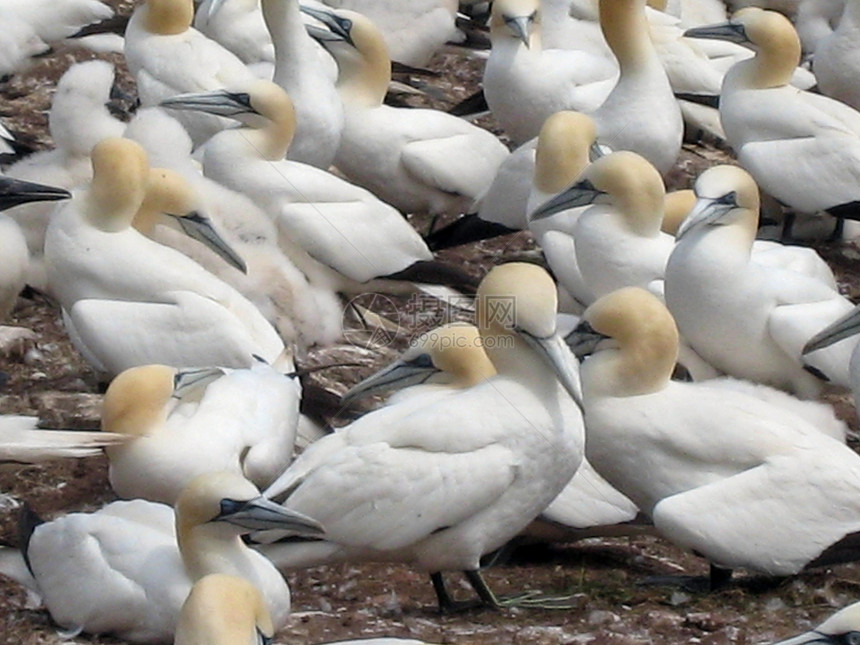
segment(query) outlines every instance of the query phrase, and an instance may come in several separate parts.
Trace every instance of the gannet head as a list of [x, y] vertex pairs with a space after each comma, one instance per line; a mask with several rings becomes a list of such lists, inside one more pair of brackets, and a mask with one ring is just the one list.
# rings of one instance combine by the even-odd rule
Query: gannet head
[[710, 168], [700, 175], [695, 184], [696, 203], [677, 230], [676, 239], [680, 240], [691, 231], [711, 227], [730, 225], [742, 227], [752, 233], [753, 238], [757, 229], [760, 200], [758, 188], [752, 177], [743, 169], [735, 166], [721, 165]]
[[142, 10], [146, 11], [144, 19], [144, 28], [151, 33], [162, 35], [173, 35], [185, 32], [192, 24], [194, 16], [194, 5], [193, 0], [147, 0]]
[[247, 580], [237, 576], [215, 573], [205, 576], [196, 582], [181, 609], [174, 637], [174, 645], [270, 645], [274, 634], [274, 627], [268, 610], [259, 590]]
[[753, 7], [746, 7], [736, 12], [727, 23], [694, 28], [686, 31], [684, 35], [688, 37], [725, 40], [745, 45], [757, 52], [760, 64], [754, 67], [754, 82], [756, 87], [772, 87], [787, 84], [795, 68], [800, 62], [802, 51], [800, 38], [791, 22], [780, 13]]
[[646, 290], [636, 287], [628, 287], [613, 292], [598, 299], [585, 311], [579, 324], [566, 338], [566, 342], [578, 358], [591, 368], [595, 367], [600, 373], [593, 379], [616, 395], [629, 396], [648, 393], [663, 389], [671, 377], [678, 355], [679, 334], [673, 318], [661, 301]]
[[535, 45], [539, 37], [541, 14], [538, 0], [497, 0], [492, 6], [490, 27], [492, 40], [497, 43], [506, 38], [519, 39], [528, 49]]
[[231, 118], [241, 122], [250, 128], [263, 131], [265, 138], [258, 150], [265, 158], [273, 161], [283, 158], [295, 133], [296, 125], [296, 114], [292, 100], [282, 88], [273, 82], [260, 79], [238, 84], [225, 89], [199, 93], [182, 94], [163, 100], [160, 105], [167, 108], [181, 110], [192, 110]]
[[276, 529], [307, 537], [320, 537], [324, 532], [322, 526], [314, 520], [264, 498], [253, 484], [242, 476], [228, 472], [212, 472], [195, 477], [181, 492], [175, 504], [177, 535], [182, 539], [196, 532], [225, 536], [235, 536], [259, 530]]
[[566, 345], [558, 333], [556, 324], [557, 290], [554, 281], [544, 269], [536, 265], [525, 263], [508, 263], [492, 268], [479, 285], [476, 296], [476, 321], [486, 353], [495, 367], [500, 371], [507, 362], [505, 337], [520, 337], [546, 362], [552, 367], [561, 383], [577, 403], [581, 405], [579, 381], [575, 363]]
[[391, 66], [390, 55], [381, 31], [370, 19], [360, 13], [344, 9], [334, 10], [324, 10], [303, 6], [301, 10], [324, 24], [327, 30], [313, 25], [307, 25], [307, 32], [323, 46], [336, 61], [339, 69], [338, 82], [339, 93], [349, 102], [369, 106], [381, 105], [391, 78]]
[[624, 216], [626, 222], [635, 231], [648, 235], [656, 233], [662, 221], [665, 195], [665, 188], [660, 174], [646, 159], [631, 151], [619, 151], [598, 159], [584, 170], [574, 184], [532, 212], [532, 219], [539, 219], [567, 209], [600, 203], [611, 205]]
[[669, 235], [675, 236], [681, 224], [695, 205], [697, 199], [695, 193], [692, 189], [685, 189], [672, 192], [667, 194], [664, 201], [664, 215], [660, 230]]
[[37, 201], [54, 201], [68, 198], [72, 196], [67, 190], [12, 178], [0, 174], [0, 211], [22, 204]]
[[412, 342], [410, 347], [398, 360], [373, 374], [349, 390], [342, 398], [345, 403], [368, 395], [392, 389], [400, 389], [429, 382], [445, 382], [453, 388], [465, 388], [481, 382], [496, 374], [495, 369], [484, 351], [479, 331], [475, 326], [464, 323], [454, 322], [421, 334]]
[[813, 630], [778, 642], [772, 645], [812, 645], [813, 643], [821, 645], [827, 644], [834, 645], [842, 644], [851, 645], [860, 642], [860, 603], [855, 603], [835, 613]]
[[589, 157], [596, 144], [597, 132], [595, 122], [587, 115], [572, 111], [560, 111], [547, 118], [540, 131], [536, 148], [536, 160], [534, 182], [535, 186], [544, 193], [557, 193], [574, 182], [589, 163]]
[[90, 223], [104, 231], [120, 231], [129, 227], [144, 198], [148, 176], [148, 164], [146, 154], [140, 145], [128, 139], [120, 138], [108, 138], [98, 143], [93, 149], [91, 156], [93, 171], [93, 179], [86, 197], [85, 214]]
[[243, 260], [216, 231], [212, 222], [202, 211], [197, 194], [184, 176], [172, 170], [161, 168], [152, 168], [149, 172], [149, 179], [145, 198], [133, 222], [133, 226], [143, 234], [151, 235], [160, 215], [168, 217], [171, 223], [176, 223], [184, 233], [205, 245], [232, 266], [246, 274], [247, 268]]

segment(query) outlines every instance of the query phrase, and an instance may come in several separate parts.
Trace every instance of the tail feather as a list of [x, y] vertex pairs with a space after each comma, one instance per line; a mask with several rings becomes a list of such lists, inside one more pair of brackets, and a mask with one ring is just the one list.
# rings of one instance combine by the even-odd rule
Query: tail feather
[[385, 279], [404, 280], [417, 283], [423, 283], [447, 286], [454, 288], [464, 293], [475, 294], [479, 280], [456, 266], [435, 260], [427, 261], [421, 260], [398, 272], [384, 277]]
[[0, 464], [32, 464], [55, 459], [85, 457], [99, 454], [104, 446], [115, 445], [126, 440], [125, 436], [112, 433], [85, 431], [47, 430], [37, 429], [38, 418], [22, 416], [2, 416], [0, 420]]

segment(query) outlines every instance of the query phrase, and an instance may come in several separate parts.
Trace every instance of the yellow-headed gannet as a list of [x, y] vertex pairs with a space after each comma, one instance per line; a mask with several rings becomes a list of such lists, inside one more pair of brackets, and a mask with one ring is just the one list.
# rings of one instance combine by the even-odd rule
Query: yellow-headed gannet
[[[183, 92], [196, 92], [213, 90], [231, 84], [253, 80], [255, 76], [238, 57], [214, 41], [207, 38], [191, 26], [194, 10], [193, 0], [148, 0], [137, 7], [128, 23], [125, 34], [125, 55], [129, 70], [135, 78], [141, 103], [145, 106], [156, 105], [162, 100]], [[219, 131], [231, 124], [228, 120], [207, 114], [183, 114], [177, 115], [197, 146]]]
[[288, 585], [270, 562], [244, 545], [241, 536], [257, 530], [280, 529], [308, 536], [323, 534], [317, 522], [264, 499], [250, 482], [231, 473], [211, 472], [193, 479], [177, 500], [175, 513], [169, 506], [140, 500], [115, 502], [94, 513], [74, 513], [36, 525], [20, 552], [5, 552], [0, 560], [0, 569], [41, 596], [54, 621], [69, 632], [110, 633], [132, 642], [166, 642], [172, 638], [182, 605], [195, 581], [213, 572], [237, 575], [250, 580], [261, 592], [277, 630], [286, 624], [291, 606]]
[[676, 244], [667, 264], [665, 276], [665, 299], [685, 340], [701, 357], [726, 374], [786, 389], [806, 398], [817, 396], [821, 388], [820, 376], [843, 386], [849, 386], [848, 364], [853, 342], [847, 341], [807, 356], [805, 361], [816, 369], [816, 376], [805, 368], [800, 356], [803, 346], [817, 332], [852, 309], [853, 305], [828, 283], [781, 267], [761, 265], [750, 255], [758, 225], [759, 193], [755, 181], [742, 169], [730, 166], [718, 166], [703, 173], [696, 182], [697, 204], [678, 231]]
[[579, 413], [571, 395], [578, 397], [577, 378], [569, 355], [556, 328], [556, 288], [547, 273], [536, 265], [512, 263], [494, 267], [481, 282], [477, 296], [477, 322], [484, 348], [499, 374], [475, 386], [439, 396], [408, 398], [403, 405], [389, 405], [367, 415], [347, 427], [312, 444], [265, 493], [293, 509], [312, 509], [326, 525], [326, 539], [312, 543], [270, 544], [264, 550], [282, 570], [334, 560], [354, 559], [403, 561], [431, 574], [441, 609], [452, 607], [442, 580], [442, 571], [463, 570], [485, 605], [500, 606], [478, 574], [479, 559], [518, 533], [552, 501], [574, 475], [580, 463], [583, 439]]
[[746, 44], [755, 50], [756, 55], [751, 59], [735, 64], [725, 76], [720, 101], [720, 117], [728, 142], [735, 151], [741, 165], [750, 172], [762, 189], [784, 204], [801, 213], [827, 212], [838, 217], [858, 218], [860, 198], [860, 112], [831, 98], [798, 90], [787, 83], [801, 56], [800, 40], [788, 19], [778, 13], [751, 7], [737, 12], [728, 23], [689, 30], [688, 35], [703, 38], [719, 38]]
[[327, 12], [305, 9], [310, 14], [324, 23], [329, 30], [316, 29], [311, 32], [338, 62], [339, 72], [337, 86], [345, 109], [345, 126], [334, 165], [351, 179], [404, 213], [420, 212], [461, 214], [467, 211], [476, 197], [490, 184], [499, 165], [508, 155], [508, 149], [491, 133], [451, 115], [436, 110], [389, 107], [383, 104], [391, 74], [391, 62], [381, 32], [369, 19], [358, 13], [343, 10]]
[[703, 383], [684, 383], [670, 380], [678, 352], [678, 331], [667, 309], [655, 296], [632, 286], [602, 297], [589, 308], [567, 342], [580, 358], [589, 461], [610, 483], [636, 503], [666, 538], [709, 559], [713, 565], [711, 585], [727, 581], [725, 569], [742, 568], [771, 575], [791, 575], [809, 566], [839, 561], [850, 554], [852, 537], [860, 528], [860, 457], [841, 442], [819, 431], [805, 416], [743, 392]]
[[[95, 146], [92, 156], [94, 173], [92, 184], [56, 213], [47, 232], [45, 249], [49, 284], [62, 305], [67, 329], [78, 348], [95, 368], [114, 375], [130, 367], [157, 362], [187, 367], [217, 365], [242, 368], [253, 364], [255, 355], [273, 364], [284, 354], [284, 345], [273, 328], [250, 302], [183, 254], [151, 241], [130, 226], [145, 196], [149, 171], [144, 150], [131, 140], [111, 138]], [[211, 229], [204, 237], [212, 244], [217, 238]], [[286, 369], [291, 369], [291, 358], [286, 358]], [[194, 228], [201, 222], [189, 222]]]
[[197, 475], [214, 470], [229, 471], [243, 476], [260, 488], [270, 485], [292, 460], [301, 388], [295, 375], [283, 375], [267, 365], [259, 363], [249, 369], [203, 368], [180, 370], [162, 365], [139, 366], [125, 371], [115, 378], [106, 392], [102, 416], [102, 429], [129, 437], [128, 441], [107, 451], [110, 462], [109, 476], [112, 488], [122, 499], [141, 498], [172, 505], [186, 484]]

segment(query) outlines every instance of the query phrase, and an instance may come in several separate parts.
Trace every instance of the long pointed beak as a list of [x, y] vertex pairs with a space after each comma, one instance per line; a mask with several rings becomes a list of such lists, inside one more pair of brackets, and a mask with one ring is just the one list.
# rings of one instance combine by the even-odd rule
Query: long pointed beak
[[734, 206], [718, 202], [715, 199], [699, 197], [695, 204], [689, 213], [682, 222], [676, 233], [676, 240], [680, 240], [690, 231], [718, 220], [735, 207]]
[[190, 368], [177, 371], [174, 377], [174, 391], [173, 396], [180, 399], [183, 394], [195, 389], [204, 387], [226, 374], [225, 368], [217, 367], [208, 367], [206, 368]]
[[234, 117], [241, 114], [257, 114], [258, 112], [251, 106], [250, 97], [247, 93], [238, 93], [225, 90], [217, 90], [208, 92], [181, 94], [162, 100], [160, 106], [172, 109], [197, 111], [225, 117]]
[[592, 354], [600, 342], [608, 338], [608, 336], [594, 330], [587, 321], [583, 320], [565, 337], [565, 342], [577, 359], [581, 361]]
[[428, 366], [420, 365], [402, 360], [398, 360], [371, 375], [354, 386], [342, 396], [342, 403], [348, 403], [372, 394], [393, 389], [401, 389], [410, 386], [424, 383], [434, 375], [442, 371], [431, 364]]
[[723, 40], [736, 43], [743, 44], [750, 42], [743, 25], [739, 23], [731, 22], [727, 22], [718, 24], [692, 28], [684, 32], [684, 37]]
[[247, 267], [244, 261], [215, 230], [211, 220], [195, 211], [181, 216], [166, 214], [175, 219], [186, 234], [204, 244], [228, 263], [243, 273], [247, 274]]
[[578, 367], [574, 358], [565, 342], [558, 333], [546, 338], [540, 338], [518, 329], [521, 336], [554, 370], [560, 382], [580, 408], [583, 409], [583, 402]]
[[860, 331], [860, 307], [856, 307], [847, 314], [825, 328], [812, 337], [803, 348], [802, 353], [804, 355], [829, 346], [841, 340], [856, 334]]
[[[328, 36], [321, 36], [325, 41], [339, 40], [344, 41], [354, 46], [349, 30], [351, 24], [349, 21], [342, 19], [334, 13], [300, 4], [300, 10], [304, 13], [314, 18], [324, 24], [332, 33]], [[311, 36], [319, 40], [315, 34], [308, 30]]]
[[836, 645], [841, 640], [817, 631], [809, 631], [790, 638], [771, 644], [774, 645], [805, 645], [814, 643]]
[[20, 180], [5, 176], [0, 176], [0, 211], [22, 204], [37, 201], [53, 201], [70, 198], [71, 194], [67, 190], [27, 181]]
[[276, 529], [287, 531], [292, 535], [304, 537], [318, 537], [324, 535], [325, 531], [321, 524], [315, 520], [300, 513], [284, 507], [264, 497], [261, 496], [248, 501], [240, 501], [228, 499], [221, 500], [221, 513], [212, 521], [223, 521], [251, 531]]
[[504, 22], [511, 30], [522, 41], [526, 48], [530, 48], [530, 39], [532, 24], [531, 18], [528, 16], [517, 16], [515, 17], [505, 17]]
[[546, 218], [557, 213], [573, 208], [585, 206], [592, 204], [602, 195], [607, 194], [595, 188], [591, 182], [587, 179], [576, 183], [559, 193], [542, 204], [530, 214], [529, 219], [532, 221]]
[[608, 146], [601, 144], [595, 140], [589, 147], [589, 160], [593, 162], [607, 155], [612, 153], [612, 149]]

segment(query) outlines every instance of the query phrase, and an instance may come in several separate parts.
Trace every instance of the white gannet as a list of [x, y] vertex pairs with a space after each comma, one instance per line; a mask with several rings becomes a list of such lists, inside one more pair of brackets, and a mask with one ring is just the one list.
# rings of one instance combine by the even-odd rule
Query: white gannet
[[323, 284], [334, 290], [366, 292], [369, 280], [396, 276], [408, 280], [410, 272], [439, 266], [421, 238], [397, 210], [364, 189], [323, 170], [283, 158], [295, 129], [295, 116], [289, 96], [275, 83], [257, 80], [248, 85], [209, 93], [181, 95], [163, 102], [173, 108], [202, 110], [231, 116], [246, 125], [220, 133], [205, 145], [203, 164], [206, 176], [249, 196], [278, 225], [280, 246], [313, 284]]
[[811, 645], [815, 643], [821, 645], [837, 645], [838, 643], [849, 642], [857, 639], [860, 632], [860, 603], [854, 603], [840, 610], [833, 614], [814, 629], [774, 643], [772, 645]]
[[2, 571], [40, 595], [55, 622], [72, 633], [110, 633], [133, 642], [168, 642], [172, 637], [182, 605], [195, 581], [214, 572], [244, 577], [260, 589], [276, 629], [283, 627], [289, 617], [290, 595], [286, 582], [267, 559], [243, 545], [241, 536], [256, 530], [278, 528], [310, 536], [323, 534], [319, 523], [264, 499], [253, 485], [235, 474], [211, 472], [195, 478], [178, 498], [175, 513], [169, 506], [140, 500], [115, 502], [94, 513], [74, 513], [36, 525], [22, 549], [25, 554], [7, 551], [0, 560]]
[[744, 568], [771, 575], [791, 575], [807, 566], [839, 561], [841, 540], [860, 530], [860, 457], [841, 442], [821, 432], [803, 416], [756, 397], [703, 383], [684, 383], [670, 380], [678, 352], [678, 331], [667, 309], [655, 296], [632, 286], [602, 297], [589, 308], [567, 342], [583, 362], [581, 368], [589, 461], [608, 481], [650, 515], [658, 531], [673, 543], [703, 555], [712, 563], [712, 586], [726, 581], [725, 569]]
[[57, 459], [86, 457], [100, 454], [103, 447], [114, 445], [125, 441], [125, 437], [117, 434], [81, 431], [48, 430], [38, 429], [38, 418], [18, 415], [0, 415], [0, 470], [4, 470], [8, 466], [39, 463]]
[[0, 78], [7, 77], [13, 74], [25, 71], [33, 64], [33, 59], [51, 50], [51, 46], [39, 37], [31, 25], [17, 16], [12, 12], [5, 11], [0, 6], [0, 19], [3, 25], [3, 29], [0, 33]]
[[763, 190], [801, 214], [825, 211], [838, 217], [857, 217], [860, 193], [860, 112], [830, 98], [798, 90], [788, 85], [791, 74], [800, 59], [801, 48], [798, 36], [788, 19], [777, 13], [750, 7], [737, 12], [728, 23], [689, 30], [687, 35], [703, 38], [720, 38], [749, 45], [757, 52], [753, 58], [734, 65], [725, 77], [720, 102], [720, 117], [728, 142], [735, 151], [740, 164], [749, 171]]
[[228, 49], [249, 66], [268, 69], [270, 79], [275, 59], [274, 48], [260, 9], [260, 0], [205, 0], [198, 5], [193, 24], [195, 29]]
[[561, 49], [543, 49], [541, 43], [542, 18], [539, 0], [499, 0], [493, 3], [491, 19], [491, 35], [492, 47], [483, 76], [484, 94], [491, 112], [515, 143], [522, 143], [536, 136], [545, 119], [559, 110], [574, 110], [582, 112], [593, 112], [603, 103], [613, 87], [617, 74], [615, 67], [603, 57], [583, 50]]
[[[161, 363], [187, 367], [216, 365], [245, 368], [253, 363], [255, 354], [274, 365], [284, 352], [283, 342], [258, 310], [240, 294], [182, 254], [149, 240], [130, 226], [144, 198], [149, 171], [144, 150], [131, 140], [110, 138], [95, 146], [92, 155], [94, 175], [91, 186], [77, 195], [55, 214], [46, 236], [45, 253], [50, 287], [61, 303], [69, 334], [86, 359], [98, 370], [114, 375], [138, 364]], [[206, 237], [216, 239], [213, 230]]]
[[112, 488], [122, 499], [141, 498], [172, 505], [183, 488], [197, 475], [215, 470], [232, 472], [243, 476], [260, 488], [270, 485], [292, 460], [301, 390], [296, 375], [283, 375], [264, 363], [258, 363], [249, 369], [203, 368], [180, 370], [162, 365], [140, 366], [124, 371], [113, 380], [104, 397], [101, 429], [129, 437], [125, 444], [107, 449], [110, 462], [109, 476]]
[[114, 14], [114, 10], [106, 4], [97, 0], [23, 0], [3, 0], [2, 11], [7, 12], [30, 25], [38, 36], [47, 43], [55, 42], [74, 35], [83, 28], [91, 24], [111, 18]]
[[311, 445], [265, 493], [293, 509], [312, 509], [326, 525], [326, 539], [315, 543], [269, 544], [263, 551], [282, 569], [341, 559], [399, 560], [431, 573], [441, 609], [452, 604], [443, 585], [441, 571], [464, 570], [485, 605], [500, 605], [478, 574], [479, 559], [514, 536], [551, 502], [575, 473], [581, 459], [583, 436], [575, 403], [564, 389], [578, 397], [576, 376], [555, 324], [555, 286], [545, 271], [535, 265], [514, 263], [494, 267], [482, 281], [477, 294], [477, 319], [484, 348], [499, 374], [475, 386], [438, 397], [410, 397], [401, 405], [385, 406]]
[[339, 69], [337, 85], [345, 109], [345, 125], [334, 165], [353, 181], [369, 190], [404, 213], [422, 212], [460, 214], [467, 211], [475, 199], [491, 182], [499, 165], [508, 155], [508, 149], [491, 133], [451, 115], [435, 110], [391, 107], [383, 104], [391, 73], [391, 62], [382, 35], [369, 19], [357, 13], [343, 10], [328, 12], [305, 9], [308, 13], [326, 24], [330, 31], [318, 29], [311, 32], [336, 59]]
[[674, 245], [674, 239], [661, 231], [664, 210], [665, 190], [662, 179], [654, 166], [641, 156], [629, 151], [619, 151], [597, 160], [584, 170], [573, 185], [561, 192], [531, 214], [532, 221], [565, 210], [569, 219], [574, 208], [595, 204], [578, 216], [572, 230], [576, 265], [588, 291], [597, 298], [624, 286], [648, 287], [652, 282], [662, 280], [666, 263]]
[[[860, 310], [856, 307], [849, 312], [820, 331], [807, 342], [803, 349], [804, 355], [829, 346], [844, 339], [854, 337], [860, 330]], [[852, 352], [849, 364], [850, 383], [856, 409], [860, 411], [860, 352], [857, 345]]]
[[[494, 376], [496, 371], [483, 348], [479, 330], [471, 324], [452, 323], [424, 333], [412, 342], [410, 348], [396, 361], [376, 372], [349, 390], [343, 397], [344, 402], [355, 400], [359, 397], [391, 390], [396, 390], [386, 401], [386, 405], [399, 404], [410, 400], [412, 405], [420, 403], [412, 397], [444, 396], [476, 385]], [[557, 531], [568, 539], [595, 535], [602, 528], [630, 521], [636, 518], [638, 511], [633, 503], [613, 488], [584, 459], [573, 478], [537, 519], [552, 523]], [[541, 535], [532, 532], [531, 526], [524, 530], [525, 535]], [[578, 410], [572, 423], [577, 424], [580, 416]]]
[[813, 67], [819, 88], [822, 93], [845, 103], [860, 111], [860, 88], [857, 87], [856, 80], [860, 75], [860, 6], [856, 1], [847, 1], [836, 31], [820, 42], [815, 52]]
[[803, 46], [804, 54], [813, 58], [817, 57], [822, 42], [832, 35], [840, 23], [844, 8], [852, 2], [843, 0], [802, 0], [799, 5], [793, 20]]
[[[6, 174], [17, 179], [45, 183], [70, 190], [89, 181], [92, 177], [92, 166], [89, 155], [93, 146], [104, 138], [122, 135], [125, 125], [111, 114], [107, 106], [114, 80], [114, 67], [106, 61], [95, 60], [71, 65], [59, 80], [52, 98], [48, 118], [48, 126], [55, 149], [37, 152], [18, 161], [6, 170]], [[43, 255], [45, 233], [55, 204], [30, 204], [9, 213], [18, 223], [25, 235], [31, 257], [31, 264], [27, 277], [28, 285], [45, 290], [46, 282]]]
[[[757, 187], [748, 173], [737, 167], [719, 166], [702, 173], [696, 183], [697, 204], [677, 232], [677, 242], [665, 269], [665, 299], [686, 342], [709, 363], [726, 374], [790, 390], [805, 398], [815, 397], [821, 389], [821, 380], [805, 369], [801, 360], [801, 349], [814, 334], [853, 308], [852, 304], [829, 284], [792, 271], [760, 264], [750, 257], [758, 222], [759, 196]], [[836, 384], [849, 386], [848, 363], [854, 343], [847, 341], [806, 357], [807, 363]]]
[[[234, 83], [252, 81], [255, 77], [240, 59], [217, 43], [207, 38], [191, 26], [194, 9], [193, 0], [148, 0], [136, 8], [128, 24], [125, 34], [125, 55], [128, 66], [137, 83], [139, 97], [143, 106], [157, 105], [163, 99], [185, 92], [196, 92], [214, 90]], [[184, 113], [177, 115], [197, 146], [216, 133], [229, 125], [229, 121], [212, 115]]]
[[[192, 142], [180, 124], [159, 107], [139, 109], [126, 129], [125, 136], [137, 141], [146, 149], [152, 165], [171, 169], [181, 174], [192, 189], [192, 196], [180, 179], [167, 172], [151, 172], [147, 195], [156, 184], [161, 186], [157, 193], [178, 191], [189, 198], [198, 199], [204, 212], [210, 217], [227, 242], [244, 260], [248, 272], [243, 273], [214, 254], [171, 228], [158, 225], [164, 223], [165, 217], [146, 218], [155, 228], [145, 227], [137, 221], [141, 216], [141, 211], [136, 215], [136, 228], [157, 241], [182, 251], [248, 298], [272, 324], [287, 343], [295, 342], [301, 351], [314, 345], [329, 345], [341, 335], [342, 307], [336, 293], [310, 284], [305, 276], [287, 257], [278, 245], [278, 233], [275, 223], [247, 196], [204, 176], [199, 167], [191, 158]], [[154, 199], [144, 199], [141, 209], [162, 212]]]

